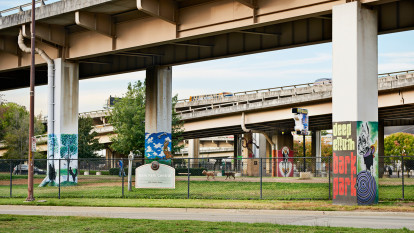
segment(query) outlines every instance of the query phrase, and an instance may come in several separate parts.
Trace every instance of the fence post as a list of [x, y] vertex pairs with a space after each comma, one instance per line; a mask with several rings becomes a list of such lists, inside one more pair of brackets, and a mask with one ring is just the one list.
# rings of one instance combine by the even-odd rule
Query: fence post
[[60, 199], [61, 195], [61, 160], [59, 157], [59, 182], [58, 186], [59, 188], [58, 195], [58, 199]]
[[260, 158], [260, 199], [261, 199], [263, 198], [262, 193], [262, 174], [263, 176], [262, 171], [263, 173], [262, 160], [263, 158]]
[[331, 157], [328, 157], [328, 178], [329, 182], [328, 180], [329, 192], [329, 200], [331, 200]]
[[404, 157], [405, 156], [401, 155], [401, 159], [402, 163], [401, 165], [402, 175], [402, 200], [404, 200]]
[[191, 198], [190, 197], [190, 158], [188, 158], [187, 169], [188, 182], [187, 193], [187, 199]]
[[13, 164], [11, 159], [10, 164], [10, 199], [12, 196], [12, 172]]
[[[124, 170], [123, 166], [119, 169], [121, 169], [122, 183], [122, 198], [124, 198]], [[123, 158], [122, 160], [122, 164], [125, 164], [123, 162]]]

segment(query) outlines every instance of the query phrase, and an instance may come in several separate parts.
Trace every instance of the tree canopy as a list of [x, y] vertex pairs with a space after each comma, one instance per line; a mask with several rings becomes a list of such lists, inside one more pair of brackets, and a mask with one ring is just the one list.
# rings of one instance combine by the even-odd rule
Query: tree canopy
[[140, 151], [142, 155], [144, 154], [145, 142], [145, 86], [143, 82], [139, 81], [133, 84], [129, 83], [125, 96], [117, 101], [114, 106], [110, 117], [110, 121], [114, 128], [114, 133], [117, 135], [111, 139], [113, 143], [112, 142], [111, 148], [120, 153], [125, 154], [129, 154], [130, 151]]
[[99, 139], [95, 138], [99, 134], [95, 131], [92, 131], [94, 127], [93, 124], [93, 119], [89, 117], [80, 117], [78, 120], [78, 157], [81, 158], [94, 158], [98, 157], [97, 151], [101, 150], [103, 149], [103, 145], [99, 143]]
[[[0, 105], [0, 140], [4, 141], [8, 149], [3, 158], [16, 159], [22, 159], [27, 158], [28, 154], [29, 146], [29, 113], [24, 107], [19, 105], [15, 103], [7, 103]], [[34, 122], [34, 131], [35, 135], [43, 134], [45, 131], [45, 127], [37, 117]]]
[[[388, 136], [384, 139], [384, 152], [385, 156], [414, 156], [414, 135], [407, 133], [403, 133], [399, 132], [401, 133], [395, 133]], [[399, 160], [399, 157], [395, 159]]]
[[[111, 148], [123, 154], [129, 154], [130, 151], [139, 151], [143, 156], [145, 151], [145, 83], [138, 81], [133, 84], [129, 83], [127, 90], [124, 96], [115, 103], [110, 117], [110, 121], [114, 128], [114, 133], [117, 135], [111, 139], [113, 143], [112, 143]], [[172, 130], [172, 153], [181, 149], [180, 148], [177, 143], [181, 140], [182, 126], [183, 124], [178, 115], [175, 111], [174, 107], [177, 100], [177, 96], [173, 97]]]

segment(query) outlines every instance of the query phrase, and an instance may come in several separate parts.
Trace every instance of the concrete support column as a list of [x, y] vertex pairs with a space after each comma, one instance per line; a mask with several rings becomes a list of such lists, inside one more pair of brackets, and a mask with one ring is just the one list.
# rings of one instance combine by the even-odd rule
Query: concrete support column
[[200, 140], [198, 139], [190, 139], [188, 145], [188, 158], [190, 158], [190, 163], [192, 168], [197, 167], [199, 163], [198, 161], [200, 150]]
[[384, 123], [383, 121], [379, 121], [378, 130], [378, 164], [379, 178], [382, 178], [384, 173], [384, 155], [385, 157], [384, 146]]
[[257, 157], [261, 158], [265, 158], [267, 153], [267, 141], [264, 135], [263, 134], [259, 134], [259, 142], [257, 144], [259, 147], [259, 152]]
[[355, 1], [333, 7], [333, 32], [332, 36], [333, 52], [333, 88], [332, 92], [333, 114], [333, 204], [374, 204], [378, 202], [378, 93], [377, 62], [378, 58], [377, 49], [377, 11], [363, 7], [359, 1]]
[[321, 131], [317, 130], [312, 132], [312, 157], [313, 157], [317, 158], [313, 161], [311, 162], [314, 164], [313, 169], [315, 173], [316, 174], [320, 174], [321, 170]]
[[[55, 69], [54, 75], [55, 75], [53, 96], [54, 96], [54, 109], [54, 118], [53, 123], [54, 133], [48, 133], [48, 153], [49, 163], [48, 161], [49, 170], [48, 174], [41, 186], [49, 184], [52, 185], [58, 185], [60, 179], [61, 185], [77, 185], [78, 165], [78, 126], [79, 72], [78, 64], [74, 63], [66, 62], [61, 59], [54, 59]], [[61, 176], [59, 180], [59, 168]], [[61, 159], [60, 164], [58, 159]]]
[[155, 66], [157, 67], [148, 68], [146, 74], [146, 106], [145, 129], [145, 157], [150, 160], [156, 160], [162, 163], [171, 164], [171, 160], [172, 156], [171, 147], [172, 113], [172, 71], [171, 67], [167, 67]]
[[[243, 135], [242, 142], [242, 157], [245, 158], [253, 158], [252, 141], [252, 133], [246, 133]], [[247, 174], [248, 164], [248, 159], [243, 159], [242, 161], [243, 173], [246, 174]]]
[[242, 162], [240, 159], [242, 156], [241, 136], [242, 135], [234, 135], [234, 142], [233, 146], [234, 150], [234, 171], [240, 171], [241, 163]]

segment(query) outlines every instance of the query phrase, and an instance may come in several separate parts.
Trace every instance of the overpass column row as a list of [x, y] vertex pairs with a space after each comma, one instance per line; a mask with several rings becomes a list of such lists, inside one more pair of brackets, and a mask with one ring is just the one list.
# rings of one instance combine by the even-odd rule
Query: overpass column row
[[[78, 167], [78, 115], [79, 111], [78, 107], [79, 103], [79, 68], [78, 64], [67, 62], [59, 58], [54, 60], [55, 69], [54, 73], [55, 79], [52, 95], [55, 97], [48, 96], [48, 101], [54, 100], [53, 106], [54, 114], [53, 124], [54, 132], [50, 132], [49, 127], [48, 132], [48, 173], [41, 186], [48, 185], [58, 185], [60, 180], [61, 185], [73, 185], [77, 183]], [[61, 176], [59, 180], [59, 168]], [[61, 159], [60, 164], [58, 159]]]
[[333, 204], [348, 204], [352, 205], [359, 204], [374, 204], [378, 202], [378, 85], [377, 71], [378, 67], [377, 40], [377, 12], [362, 6], [359, 1], [333, 6], [333, 33], [332, 37], [333, 57], [333, 87], [332, 91], [333, 133]]

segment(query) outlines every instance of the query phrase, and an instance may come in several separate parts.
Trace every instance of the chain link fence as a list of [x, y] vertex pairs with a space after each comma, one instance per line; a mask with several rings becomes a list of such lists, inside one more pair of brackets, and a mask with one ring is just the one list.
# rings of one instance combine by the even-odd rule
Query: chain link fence
[[[305, 200], [329, 200], [332, 196], [332, 162], [330, 157], [296, 157], [288, 159], [276, 158], [173, 158], [171, 166], [175, 168], [175, 189], [141, 189], [135, 188], [135, 168], [150, 162], [143, 159], [135, 159], [132, 163], [132, 190], [128, 191], [128, 180], [125, 176], [128, 172], [128, 159], [123, 159], [124, 172], [120, 172], [118, 164], [119, 159], [79, 159], [77, 173], [78, 185], [74, 186], [38, 187], [46, 175], [47, 167], [47, 160], [35, 159], [34, 178], [34, 194], [36, 198], [147, 198], [158, 199], [162, 198], [171, 199], [181, 198], [202, 199], [234, 199]], [[395, 156], [380, 158], [384, 160], [383, 167], [380, 171], [384, 170], [379, 179], [379, 197], [381, 201], [392, 200], [414, 200], [414, 156]], [[26, 160], [4, 160], [0, 161], [0, 198], [23, 198], [27, 196], [27, 169]]]

